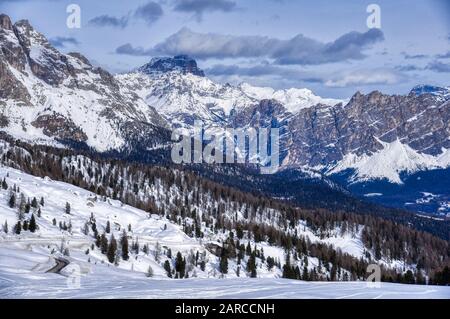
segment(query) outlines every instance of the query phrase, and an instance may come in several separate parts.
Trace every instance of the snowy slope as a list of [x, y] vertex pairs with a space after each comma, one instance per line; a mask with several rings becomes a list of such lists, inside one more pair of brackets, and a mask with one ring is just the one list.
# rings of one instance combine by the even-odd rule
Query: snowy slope
[[392, 183], [402, 184], [401, 173], [406, 173], [411, 174], [423, 170], [446, 168], [450, 166], [450, 150], [443, 149], [441, 155], [434, 156], [417, 152], [407, 145], [402, 143], [398, 140], [391, 143], [387, 143], [377, 140], [384, 147], [380, 151], [369, 155], [364, 154], [360, 156], [351, 153], [346, 155], [343, 159], [326, 172], [330, 175], [344, 171], [348, 169], [354, 169], [355, 171], [351, 179], [352, 182], [362, 182], [375, 179], [385, 179]]
[[331, 106], [346, 102], [342, 100], [322, 98], [314, 94], [311, 90], [304, 88], [300, 89], [294, 88], [283, 90], [278, 90], [268, 87], [256, 87], [247, 83], [243, 83], [238, 86], [243, 92], [249, 96], [258, 100], [269, 99], [275, 99], [284, 105], [288, 111], [295, 114], [300, 110], [319, 104], [322, 104]]
[[379, 288], [370, 288], [363, 282], [342, 282], [338, 283], [324, 282], [306, 282], [281, 279], [203, 279], [171, 280], [149, 279], [131, 271], [113, 269], [105, 266], [99, 267], [86, 278], [82, 276], [79, 280], [74, 277], [66, 277], [54, 274], [37, 273], [31, 269], [35, 263], [45, 262], [45, 258], [41, 257], [39, 253], [29, 251], [21, 254], [21, 265], [26, 270], [5, 269], [4, 264], [18, 261], [14, 257], [14, 249], [0, 249], [0, 298], [127, 298], [152, 299], [156, 298], [193, 299], [254, 299], [392, 299], [450, 299], [450, 287], [422, 286], [382, 283]]
[[[69, 248], [72, 256], [78, 262], [86, 263], [88, 259], [101, 263], [106, 262], [106, 256], [100, 254], [96, 248], [88, 256], [84, 254], [94, 241], [91, 230], [87, 236], [83, 230], [87, 221], [94, 215], [100, 235], [103, 231], [108, 220], [116, 239], [120, 237], [121, 231], [131, 225], [132, 231], [128, 234], [133, 239], [137, 239], [141, 245], [148, 244], [153, 250], [157, 242], [164, 247], [170, 248], [174, 253], [178, 251], [188, 255], [191, 251], [205, 252], [207, 259], [207, 265], [205, 273], [196, 268], [198, 277], [220, 276], [217, 270], [217, 258], [206, 250], [204, 245], [209, 242], [221, 246], [220, 241], [228, 237], [228, 233], [215, 234], [205, 229], [205, 238], [194, 239], [186, 235], [182, 230], [181, 226], [173, 224], [166, 219], [156, 215], [150, 216], [145, 212], [108, 198], [102, 198], [90, 192], [72, 185], [32, 176], [8, 167], [0, 167], [0, 177], [4, 178], [10, 187], [17, 186], [26, 198], [44, 198], [45, 204], [41, 209], [43, 214], [37, 220], [39, 229], [36, 233], [24, 232], [19, 235], [14, 235], [12, 230], [17, 220], [17, 209], [11, 209], [8, 205], [10, 191], [0, 191], [0, 225], [4, 225], [5, 221], [9, 224], [9, 234], [0, 231], [0, 246], [27, 249], [36, 244], [36, 249], [46, 251], [47, 258], [57, 257], [50, 254], [54, 250], [59, 251], [62, 240]], [[300, 223], [295, 231], [313, 242], [330, 244], [337, 248], [358, 258], [363, 256], [364, 246], [360, 239], [360, 233], [356, 235], [347, 234], [341, 235], [339, 230], [322, 240], [308, 228], [305, 223]], [[141, 254], [137, 260], [132, 262], [121, 262], [118, 268], [131, 269], [144, 273], [150, 264], [154, 269], [156, 273], [166, 277], [161, 265], [155, 264], [155, 260], [148, 256]], [[267, 243], [257, 243], [258, 248], [263, 248], [266, 257], [272, 257], [284, 264], [285, 254], [282, 248], [272, 246]], [[261, 268], [258, 271], [258, 277], [280, 277], [281, 270]], [[237, 264], [230, 260], [230, 271], [227, 277], [236, 277]], [[61, 230], [58, 226], [60, 222], [73, 225], [71, 231]], [[317, 266], [319, 261], [315, 258], [309, 257], [309, 268]], [[64, 213], [66, 202], [71, 205], [71, 215]], [[57, 226], [53, 226], [53, 218], [57, 221]], [[252, 247], [256, 244], [251, 240]]]

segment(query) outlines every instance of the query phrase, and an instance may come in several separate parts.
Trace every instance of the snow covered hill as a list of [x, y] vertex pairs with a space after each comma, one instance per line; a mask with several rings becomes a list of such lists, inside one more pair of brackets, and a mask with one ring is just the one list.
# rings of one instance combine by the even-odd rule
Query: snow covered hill
[[[71, 263], [83, 265], [88, 273], [96, 269], [96, 265], [110, 266], [106, 257], [96, 246], [93, 250], [95, 239], [92, 227], [93, 219], [99, 233], [105, 232], [109, 223], [108, 239], [113, 234], [118, 241], [123, 231], [127, 231], [130, 241], [139, 242], [140, 246], [149, 245], [149, 254], [139, 252], [128, 261], [122, 260], [115, 268], [140, 272], [143, 277], [150, 265], [154, 270], [156, 278], [168, 278], [163, 266], [168, 257], [163, 257], [169, 249], [175, 254], [179, 251], [187, 257], [198, 252], [205, 261], [205, 270], [198, 268], [190, 269], [190, 274], [200, 278], [221, 277], [218, 267], [219, 259], [205, 248], [208, 244], [219, 245], [227, 238], [227, 234], [216, 234], [204, 228], [205, 236], [197, 239], [187, 236], [182, 227], [173, 223], [167, 219], [123, 204], [119, 201], [97, 195], [69, 184], [53, 181], [48, 178], [38, 178], [7, 167], [0, 167], [0, 175], [8, 186], [9, 190], [0, 191], [0, 224], [4, 226], [0, 232], [0, 246], [4, 249], [16, 249], [14, 256], [19, 256], [22, 249], [35, 251], [46, 258], [44, 265], [37, 263], [32, 267], [48, 270], [54, 265], [54, 260], [63, 255], [67, 247]], [[363, 257], [364, 248], [359, 235], [346, 234], [340, 235], [336, 234], [324, 239], [320, 238], [305, 225], [299, 225], [298, 230], [311, 241], [319, 243], [330, 244], [358, 258]], [[31, 212], [22, 215], [25, 220], [30, 220], [32, 213], [36, 220], [38, 228], [35, 232], [23, 231], [17, 235], [14, 230], [22, 204], [31, 202], [34, 197], [39, 202], [40, 218], [36, 208], [31, 207]], [[286, 257], [282, 248], [250, 241], [251, 246], [263, 250], [266, 258], [271, 257], [283, 264]], [[269, 270], [260, 260], [261, 266], [258, 270], [258, 278], [281, 278], [281, 270], [276, 268]], [[237, 264], [230, 262], [230, 271], [225, 277], [236, 277], [239, 273]], [[16, 194], [17, 208], [11, 208], [10, 200], [12, 194]], [[309, 257], [310, 268], [318, 265], [318, 259]], [[154, 254], [158, 245], [161, 258], [157, 261]], [[66, 213], [67, 202], [70, 206], [70, 214]], [[7, 268], [18, 268], [13, 264], [9, 264]], [[246, 272], [242, 271], [239, 276], [246, 277]]]
[[[243, 270], [237, 280], [237, 266], [232, 261], [229, 267], [234, 270], [223, 276], [218, 269], [219, 259], [205, 248], [208, 242], [218, 244], [222, 236], [211, 233], [204, 238], [196, 239], [186, 236], [181, 227], [158, 215], [152, 215], [111, 199], [101, 197], [72, 185], [35, 177], [7, 167], [0, 167], [0, 177], [5, 177], [0, 195], [0, 221], [2, 225], [8, 224], [9, 231], [5, 234], [5, 226], [0, 233], [0, 298], [7, 298], [308, 298], [450, 298], [450, 287], [445, 287], [383, 284], [378, 288], [372, 288], [363, 282], [330, 283], [318, 282], [303, 282], [281, 279], [281, 270], [276, 267], [269, 270], [261, 260], [257, 259], [258, 279], [245, 279], [246, 274]], [[111, 263], [92, 238], [92, 223], [93, 218], [99, 232], [105, 232], [109, 226], [108, 238], [114, 235], [118, 240], [125, 229], [131, 244], [129, 260]], [[11, 190], [4, 190], [5, 183], [28, 199], [37, 198], [38, 208], [31, 206], [31, 211], [24, 214], [27, 221], [32, 213], [36, 218], [38, 229], [34, 232], [24, 230], [15, 235], [13, 227], [17, 221], [18, 210], [10, 207]], [[194, 261], [188, 263], [189, 279], [177, 280], [169, 279], [164, 265], [167, 260], [173, 268], [173, 261], [166, 255], [169, 249], [174, 253], [181, 252], [187, 260], [198, 258], [206, 262], [204, 266], [196, 266]], [[363, 256], [363, 245], [357, 237], [348, 235], [324, 240], [359, 258]], [[264, 252], [265, 256], [283, 260], [285, 256], [283, 250], [265, 243], [255, 245]], [[298, 229], [315, 243], [323, 241], [304, 225]], [[68, 264], [57, 273], [48, 273], [62, 260]], [[318, 265], [316, 258], [309, 258], [310, 267]], [[131, 250], [137, 241], [141, 248], [138, 253]], [[68, 202], [70, 206], [70, 212], [66, 211]]]

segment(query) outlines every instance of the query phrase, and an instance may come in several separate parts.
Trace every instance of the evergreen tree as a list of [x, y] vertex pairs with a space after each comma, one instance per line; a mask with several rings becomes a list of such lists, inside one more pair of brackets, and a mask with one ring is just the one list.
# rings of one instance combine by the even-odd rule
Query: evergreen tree
[[307, 266], [305, 264], [302, 275], [302, 280], [304, 281], [308, 281], [309, 279], [309, 275]]
[[256, 278], [256, 256], [254, 252], [253, 252], [249, 258], [247, 264], [247, 272], [249, 272], [251, 278]]
[[246, 253], [249, 257], [252, 253], [252, 251], [251, 246], [249, 241], [246, 248]]
[[104, 232], [101, 236], [100, 241], [100, 247], [102, 254], [106, 254], [108, 250], [108, 241]]
[[65, 212], [66, 214], [70, 214], [71, 212], [71, 208], [70, 203], [66, 202], [65, 208]]
[[180, 252], [178, 252], [176, 257], [175, 264], [175, 270], [179, 278], [184, 278], [185, 276], [185, 268], [186, 264], [185, 260]]
[[31, 207], [35, 208], [39, 207], [38, 206], [37, 200], [34, 196], [31, 203]]
[[171, 268], [170, 263], [167, 259], [164, 264], [164, 268], [166, 272], [168, 277], [172, 278]]
[[34, 233], [37, 229], [37, 225], [35, 219], [34, 214], [32, 214], [29, 224], [29, 228], [28, 226], [30, 232]]
[[16, 204], [16, 198], [15, 193], [11, 193], [10, 198], [8, 204], [10, 208], [14, 208]]
[[5, 178], [3, 178], [2, 183], [2, 187], [5, 191], [6, 190], [8, 189], [8, 185]]
[[9, 229], [7, 221], [5, 219], [5, 222], [3, 226], [3, 232], [7, 234], [9, 231]]
[[22, 228], [21, 221], [18, 221], [14, 228], [14, 233], [16, 234], [20, 234], [22, 230]]
[[228, 272], [228, 258], [225, 253], [222, 257], [221, 255], [219, 266], [219, 269], [222, 274], [227, 274]]
[[147, 271], [146, 276], [150, 278], [154, 276], [154, 272], [152, 267], [150, 266], [149, 266]]
[[157, 261], [158, 262], [160, 258], [161, 252], [161, 245], [157, 241], [155, 248], [154, 255], [155, 261]]
[[110, 225], [110, 221], [108, 220], [106, 224], [105, 232], [109, 234], [111, 230]]
[[42, 196], [40, 200], [40, 205], [43, 206], [44, 206], [44, 199]]
[[115, 237], [114, 239], [114, 235], [111, 235], [111, 236], [107, 252], [107, 256], [110, 263], [114, 263], [116, 255], [117, 247], [117, 243]]
[[122, 259], [126, 261], [129, 259], [129, 249], [128, 236], [125, 230], [123, 230], [122, 237], [121, 235], [120, 241], [122, 253]]
[[413, 272], [410, 270], [408, 270], [404, 276], [403, 278], [403, 282], [406, 284], [415, 284], [415, 280]]
[[296, 279], [295, 269], [291, 266], [291, 262], [290, 261], [291, 257], [289, 252], [286, 257], [286, 261], [284, 266], [283, 267], [283, 278], [292, 279]]

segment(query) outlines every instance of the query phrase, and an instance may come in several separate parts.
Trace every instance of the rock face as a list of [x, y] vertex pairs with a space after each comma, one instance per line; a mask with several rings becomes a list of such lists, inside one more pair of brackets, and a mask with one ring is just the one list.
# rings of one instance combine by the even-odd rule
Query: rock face
[[195, 60], [185, 55], [181, 55], [171, 58], [154, 58], [147, 64], [138, 69], [139, 71], [147, 74], [151, 74], [159, 72], [168, 73], [166, 72], [178, 71], [184, 74], [190, 73], [197, 76], [204, 77], [205, 75], [203, 70], [199, 69]]
[[340, 104], [329, 106], [319, 104], [312, 107], [300, 110], [297, 114], [291, 114], [278, 102], [274, 100], [265, 100], [252, 108], [244, 110], [235, 116], [235, 125], [242, 125], [246, 124], [253, 126], [264, 123], [284, 127], [285, 136], [282, 142], [288, 155], [288, 159], [285, 163], [290, 166], [326, 166], [341, 160], [348, 154], [354, 154], [358, 156], [365, 154], [371, 154], [383, 149], [383, 142], [390, 143], [398, 140], [403, 144], [407, 145], [417, 152], [435, 156], [441, 154], [443, 148], [450, 149], [450, 101], [441, 96], [428, 93], [420, 95], [412, 93], [406, 96], [390, 95], [384, 95], [379, 92], [373, 92], [367, 95], [356, 93], [346, 105]]
[[[139, 137], [140, 145], [150, 147], [164, 142], [159, 137], [168, 135], [162, 132], [166, 130], [167, 123], [156, 111], [137, 96], [134, 92], [121, 88], [118, 81], [107, 71], [93, 66], [87, 58], [78, 53], [63, 54], [54, 48], [44, 36], [35, 30], [28, 21], [22, 20], [13, 24], [8, 16], [0, 14], [0, 115], [2, 119], [2, 129], [12, 135], [28, 136], [32, 139], [50, 142], [56, 140], [83, 142], [99, 151], [115, 150], [120, 149], [132, 142], [132, 138]], [[29, 136], [23, 132], [32, 132]]]

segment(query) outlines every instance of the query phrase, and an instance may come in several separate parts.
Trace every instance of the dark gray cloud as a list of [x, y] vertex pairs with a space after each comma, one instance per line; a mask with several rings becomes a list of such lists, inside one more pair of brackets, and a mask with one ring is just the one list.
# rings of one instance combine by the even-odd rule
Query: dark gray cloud
[[149, 56], [153, 55], [154, 52], [150, 49], [145, 49], [141, 47], [134, 47], [130, 44], [128, 43], [116, 48], [115, 52], [118, 54], [134, 56]]
[[152, 24], [163, 16], [164, 12], [160, 4], [159, 4], [155, 2], [151, 1], [143, 5], [136, 9], [135, 13], [134, 14], [135, 17], [143, 19], [147, 24]]
[[64, 37], [60, 36], [62, 37], [56, 37], [49, 39], [49, 42], [54, 46], [58, 48], [63, 48], [67, 46], [65, 45], [78, 45], [80, 44], [78, 40], [76, 38], [72, 37]]
[[302, 35], [298, 35], [289, 40], [284, 40], [262, 36], [241, 36], [223, 35], [210, 33], [206, 34], [193, 32], [189, 28], [184, 28], [150, 49], [136, 48], [129, 44], [123, 45], [116, 50], [117, 53], [135, 55], [172, 55], [187, 54], [199, 59], [222, 58], [242, 58], [265, 57], [275, 60], [275, 64], [291, 65], [289, 64], [310, 65], [344, 61], [354, 59], [358, 60], [365, 58], [363, 50], [384, 39], [383, 33], [377, 29], [372, 29], [364, 33], [350, 32], [329, 43], [324, 43]]
[[107, 27], [105, 26], [111, 27], [124, 28], [128, 25], [129, 19], [129, 18], [125, 16], [121, 17], [120, 18], [108, 15], [101, 15], [89, 20], [88, 24], [90, 25], [102, 27]]
[[152, 1], [150, 1], [145, 4], [139, 7], [135, 10], [127, 15], [120, 17], [111, 16], [106, 14], [96, 17], [88, 21], [89, 25], [104, 27], [109, 27], [124, 28], [128, 26], [131, 18], [140, 19], [144, 21], [149, 25], [155, 22], [162, 17], [164, 13], [161, 5]]
[[228, 12], [232, 11], [236, 9], [236, 2], [228, 0], [175, 0], [174, 11], [190, 13], [194, 14], [197, 19], [201, 19], [205, 12], [212, 12], [217, 11]]
[[399, 71], [406, 72], [417, 71], [422, 70], [424, 69], [415, 65], [409, 64], [407, 65], [400, 65], [395, 67], [395, 69]]
[[450, 64], [446, 64], [439, 61], [433, 61], [427, 65], [426, 69], [436, 72], [443, 73], [450, 73]]
[[425, 54], [409, 54], [405, 52], [402, 52], [403, 57], [406, 59], [421, 59], [428, 58], [429, 56]]
[[449, 59], [450, 57], [450, 51], [447, 52], [447, 53], [436, 55], [436, 58], [441, 59]]

